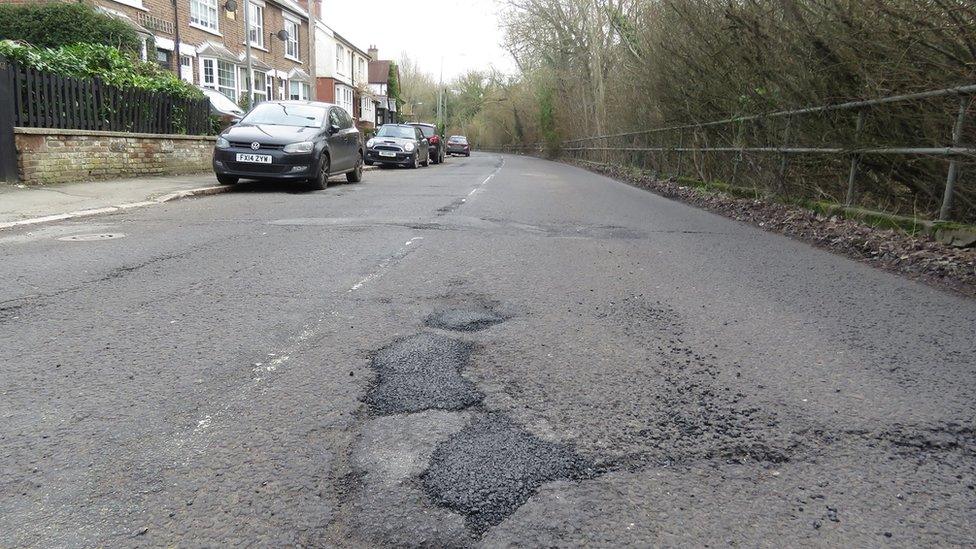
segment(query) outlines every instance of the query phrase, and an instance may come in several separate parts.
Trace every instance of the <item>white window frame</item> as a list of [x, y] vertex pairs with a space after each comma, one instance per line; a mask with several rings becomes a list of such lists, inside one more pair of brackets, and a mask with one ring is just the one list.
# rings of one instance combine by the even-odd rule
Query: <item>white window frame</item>
[[[217, 70], [216, 59], [208, 57], [199, 57], [198, 62], [200, 74], [200, 85], [203, 87], [216, 90], [217, 89], [216, 78]], [[211, 75], [212, 79], [208, 80], [207, 75], [207, 66], [210, 65]]]
[[[239, 92], [238, 71], [237, 66], [233, 63], [216, 58], [200, 58], [201, 76], [201, 85], [221, 92], [236, 104], [239, 102]], [[229, 88], [220, 84], [220, 65], [225, 64], [231, 66], [231, 73], [234, 78], [233, 88]], [[213, 75], [213, 81], [208, 83], [205, 79], [205, 72], [207, 63], [212, 61]], [[233, 93], [233, 97], [227, 95], [224, 90], [231, 90]]]
[[[300, 32], [301, 26], [300, 22], [285, 15], [284, 18], [284, 27], [289, 36], [285, 45], [285, 58], [290, 59], [294, 61], [301, 62]], [[290, 26], [294, 28], [294, 33], [291, 32]], [[289, 50], [294, 49], [294, 56]]]
[[249, 40], [253, 30], [256, 38], [251, 41], [251, 45], [261, 49], [265, 49], [264, 32], [264, 4], [255, 0], [249, 2], [252, 12], [249, 17], [251, 27], [248, 33]]
[[[220, 13], [221, 7], [217, 0], [189, 0], [190, 26], [200, 29], [213, 34], [220, 35], [219, 27]], [[212, 9], [213, 21], [201, 19], [201, 13], [206, 12], [208, 15]]]
[[[269, 99], [268, 92], [268, 79], [270, 78], [267, 72], [265, 71], [254, 69], [252, 72], [251, 82], [255, 83], [254, 95], [255, 97], [254, 105], [252, 107], [262, 101], [266, 101]], [[257, 80], [256, 75], [261, 73], [264, 77], [264, 86], [256, 86]], [[241, 93], [245, 93], [247, 90], [242, 89]]]
[[336, 75], [346, 75], [345, 70], [345, 49], [343, 45], [337, 42], [335, 56], [336, 54]]
[[[288, 98], [291, 100], [302, 100], [304, 101], [309, 99], [310, 91], [310, 87], [308, 83], [299, 81], [288, 81]], [[297, 86], [298, 92], [297, 94], [293, 93], [294, 86]]]

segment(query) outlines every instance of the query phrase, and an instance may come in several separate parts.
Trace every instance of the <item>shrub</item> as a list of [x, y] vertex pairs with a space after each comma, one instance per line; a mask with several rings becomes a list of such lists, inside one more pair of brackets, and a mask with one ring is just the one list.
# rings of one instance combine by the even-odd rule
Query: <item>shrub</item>
[[22, 5], [0, 4], [0, 38], [25, 42], [38, 47], [57, 47], [82, 43], [99, 44], [116, 47], [126, 51], [137, 52], [141, 50], [141, 42], [135, 30], [123, 21], [101, 13], [85, 3], [67, 3], [56, 2]]
[[124, 53], [113, 47], [95, 44], [78, 44], [56, 48], [38, 48], [6, 40], [0, 42], [0, 55], [24, 66], [75, 78], [97, 78], [106, 84], [120, 88], [134, 88], [167, 94], [177, 98], [200, 99], [204, 97], [199, 89], [153, 63], [140, 61], [132, 53]]

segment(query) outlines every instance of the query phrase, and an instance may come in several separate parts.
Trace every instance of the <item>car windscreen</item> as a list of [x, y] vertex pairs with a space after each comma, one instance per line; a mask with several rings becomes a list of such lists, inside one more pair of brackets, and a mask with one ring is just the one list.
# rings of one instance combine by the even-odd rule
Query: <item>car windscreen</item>
[[326, 113], [326, 109], [319, 107], [307, 105], [294, 105], [267, 102], [257, 105], [240, 123], [256, 125], [261, 124], [300, 127], [321, 127]]
[[436, 128], [431, 126], [425, 126], [419, 125], [415, 126], [422, 130], [424, 137], [430, 138], [436, 134]]
[[415, 131], [413, 127], [391, 126], [382, 126], [377, 133], [377, 137], [388, 137], [399, 138], [414, 139], [416, 136]]
[[467, 143], [467, 139], [465, 137], [461, 136], [452, 136], [448, 141], [452, 143], [465, 144]]

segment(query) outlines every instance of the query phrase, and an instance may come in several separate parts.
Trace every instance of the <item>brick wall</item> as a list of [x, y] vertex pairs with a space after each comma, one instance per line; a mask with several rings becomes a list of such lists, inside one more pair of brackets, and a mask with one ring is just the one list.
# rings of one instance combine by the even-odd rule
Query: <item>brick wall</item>
[[197, 172], [210, 170], [215, 137], [201, 136], [164, 135], [29, 128], [15, 128], [15, 135], [21, 181], [25, 184], [42, 184]]

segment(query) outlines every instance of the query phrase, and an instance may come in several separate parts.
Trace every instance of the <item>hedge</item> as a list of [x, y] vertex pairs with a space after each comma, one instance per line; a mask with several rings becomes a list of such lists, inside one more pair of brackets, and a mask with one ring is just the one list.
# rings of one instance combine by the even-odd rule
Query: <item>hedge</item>
[[138, 35], [132, 27], [123, 21], [99, 12], [87, 4], [79, 3], [46, 2], [37, 4], [0, 4], [0, 39], [5, 39], [25, 42], [40, 48], [53, 48], [82, 43], [112, 46], [125, 51], [140, 52], [142, 45]]
[[76, 78], [97, 78], [106, 84], [120, 88], [132, 88], [165, 93], [177, 98], [200, 99], [205, 97], [198, 88], [182, 80], [172, 72], [161, 68], [157, 64], [141, 61], [133, 53], [125, 53], [113, 47], [96, 44], [78, 44], [53, 48], [40, 48], [5, 40], [0, 42], [0, 55], [23, 66]]

